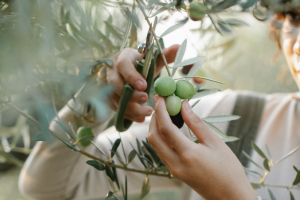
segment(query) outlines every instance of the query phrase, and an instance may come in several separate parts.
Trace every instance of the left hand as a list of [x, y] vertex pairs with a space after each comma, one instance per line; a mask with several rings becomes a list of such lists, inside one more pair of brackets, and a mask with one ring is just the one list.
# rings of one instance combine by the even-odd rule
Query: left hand
[[187, 138], [172, 122], [166, 109], [164, 98], [157, 95], [154, 97], [155, 105], [155, 112], [152, 117], [148, 139], [160, 158], [164, 162], [171, 172], [174, 177], [179, 179], [187, 184], [203, 197], [206, 199], [220, 200], [218, 199], [227, 200], [257, 200], [257, 197], [247, 177], [241, 164], [237, 158], [225, 143], [193, 112], [187, 100], [183, 101], [181, 112], [183, 119], [188, 127], [191, 129], [200, 142], [200, 144], [197, 144]]

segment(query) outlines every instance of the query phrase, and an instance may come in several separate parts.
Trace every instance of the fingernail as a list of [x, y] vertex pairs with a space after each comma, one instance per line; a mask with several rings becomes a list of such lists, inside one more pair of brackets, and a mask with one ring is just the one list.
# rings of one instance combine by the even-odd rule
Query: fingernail
[[136, 81], [135, 85], [136, 89], [141, 90], [145, 89], [144, 88], [144, 84], [143, 81], [139, 80], [137, 81]]
[[188, 112], [192, 111], [191, 110], [191, 108], [188, 102], [185, 100], [184, 105], [185, 103], [185, 110]]
[[150, 110], [147, 112], [147, 116], [151, 116], [152, 112], [154, 111]]
[[157, 97], [158, 98], [156, 94], [154, 97], [154, 103], [158, 102], [157, 101]]
[[142, 96], [139, 101], [139, 103], [142, 103], [146, 102], [147, 98], [144, 96]]

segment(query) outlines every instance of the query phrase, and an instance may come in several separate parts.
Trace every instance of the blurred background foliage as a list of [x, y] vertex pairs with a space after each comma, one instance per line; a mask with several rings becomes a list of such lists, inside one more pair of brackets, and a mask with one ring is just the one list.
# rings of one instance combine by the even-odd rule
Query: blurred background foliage
[[[88, 76], [95, 66], [99, 65], [101, 59], [117, 53], [121, 47], [128, 23], [132, 21], [132, 27], [128, 39], [128, 45], [135, 48], [139, 42], [143, 42], [148, 26], [144, 23], [142, 14], [138, 11], [131, 13], [127, 11], [132, 9], [130, 3], [124, 1], [70, 0], [49, 1], [37, 0], [0, 0], [0, 102], [11, 101], [46, 126], [55, 115], [55, 109], [60, 109], [70, 99], [86, 81]], [[198, 55], [206, 55], [206, 60], [199, 75], [203, 74], [208, 77], [227, 83], [222, 86], [209, 82], [203, 82], [206, 88], [250, 90], [267, 93], [284, 92], [294, 92], [298, 90], [292, 78], [282, 53], [274, 60], [277, 49], [276, 44], [269, 39], [268, 28], [268, 22], [259, 22], [249, 12], [237, 13], [234, 9], [227, 13], [220, 13], [221, 17], [228, 20], [238, 19], [245, 23], [237, 22], [230, 33], [219, 34], [207, 17], [201, 22], [188, 21], [186, 25], [168, 36], [164, 37], [166, 46], [176, 43], [180, 44], [184, 39], [188, 37], [188, 45], [185, 59]], [[20, 167], [27, 156], [23, 157], [17, 154], [29, 154], [33, 146], [32, 137], [39, 133], [34, 125], [4, 104], [1, 104], [0, 145], [0, 162], [8, 162]], [[17, 192], [17, 178], [20, 168], [5, 172], [0, 172], [0, 199], [25, 199]], [[157, 28], [157, 35], [159, 35], [176, 22], [184, 18], [184, 11], [177, 13], [170, 11], [165, 11], [160, 14], [160, 23]], [[146, 198], [158, 199], [150, 195]], [[181, 75], [179, 69], [176, 77]]]

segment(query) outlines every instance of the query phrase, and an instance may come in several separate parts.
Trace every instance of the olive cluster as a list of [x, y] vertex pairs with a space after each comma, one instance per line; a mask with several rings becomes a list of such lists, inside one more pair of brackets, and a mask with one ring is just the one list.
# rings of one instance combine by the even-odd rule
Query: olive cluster
[[185, 80], [180, 80], [175, 83], [175, 82], [172, 78], [168, 76], [164, 76], [157, 79], [154, 84], [154, 88], [156, 93], [161, 96], [165, 97], [166, 107], [167, 110], [174, 124], [181, 128], [183, 124], [183, 121], [180, 113], [182, 104], [181, 100], [184, 99], [191, 99], [195, 94], [195, 89], [193, 85], [189, 82]]

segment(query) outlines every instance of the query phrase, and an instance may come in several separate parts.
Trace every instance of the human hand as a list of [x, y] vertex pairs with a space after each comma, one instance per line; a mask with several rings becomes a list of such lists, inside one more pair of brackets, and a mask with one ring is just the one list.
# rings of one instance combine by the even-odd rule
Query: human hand
[[[106, 77], [108, 84], [111, 84], [115, 86], [115, 90], [110, 98], [112, 102], [111, 105], [115, 111], [116, 110], [122, 93], [123, 88], [126, 82], [127, 82], [136, 89], [135, 90], [129, 102], [126, 110], [125, 117], [126, 118], [132, 121], [141, 122], [145, 121], [145, 116], [150, 116], [154, 110], [150, 106], [145, 106], [139, 105], [146, 103], [148, 99], [147, 93], [143, 92], [147, 87], [147, 83], [145, 79], [137, 71], [134, 66], [135, 62], [142, 56], [137, 50], [130, 48], [126, 48], [118, 54], [111, 57], [113, 61], [113, 66], [107, 68], [107, 75]], [[173, 45], [168, 48], [163, 50], [167, 61], [169, 63], [174, 62], [179, 45]], [[157, 62], [155, 77], [159, 74], [164, 65], [162, 57], [160, 56]]]
[[228, 199], [233, 200], [257, 200], [257, 197], [245, 173], [241, 164], [237, 158], [225, 143], [211, 130], [204, 123], [192, 110], [187, 100], [183, 101], [181, 112], [183, 119], [188, 127], [190, 128], [201, 143], [197, 144], [187, 138], [172, 122], [167, 111], [164, 99], [160, 96], [156, 95], [154, 98], [155, 104], [155, 112], [152, 117], [148, 139], [160, 158], [166, 165], [174, 177], [179, 179], [186, 183], [204, 198], [216, 200], [220, 199], [224, 200]]

